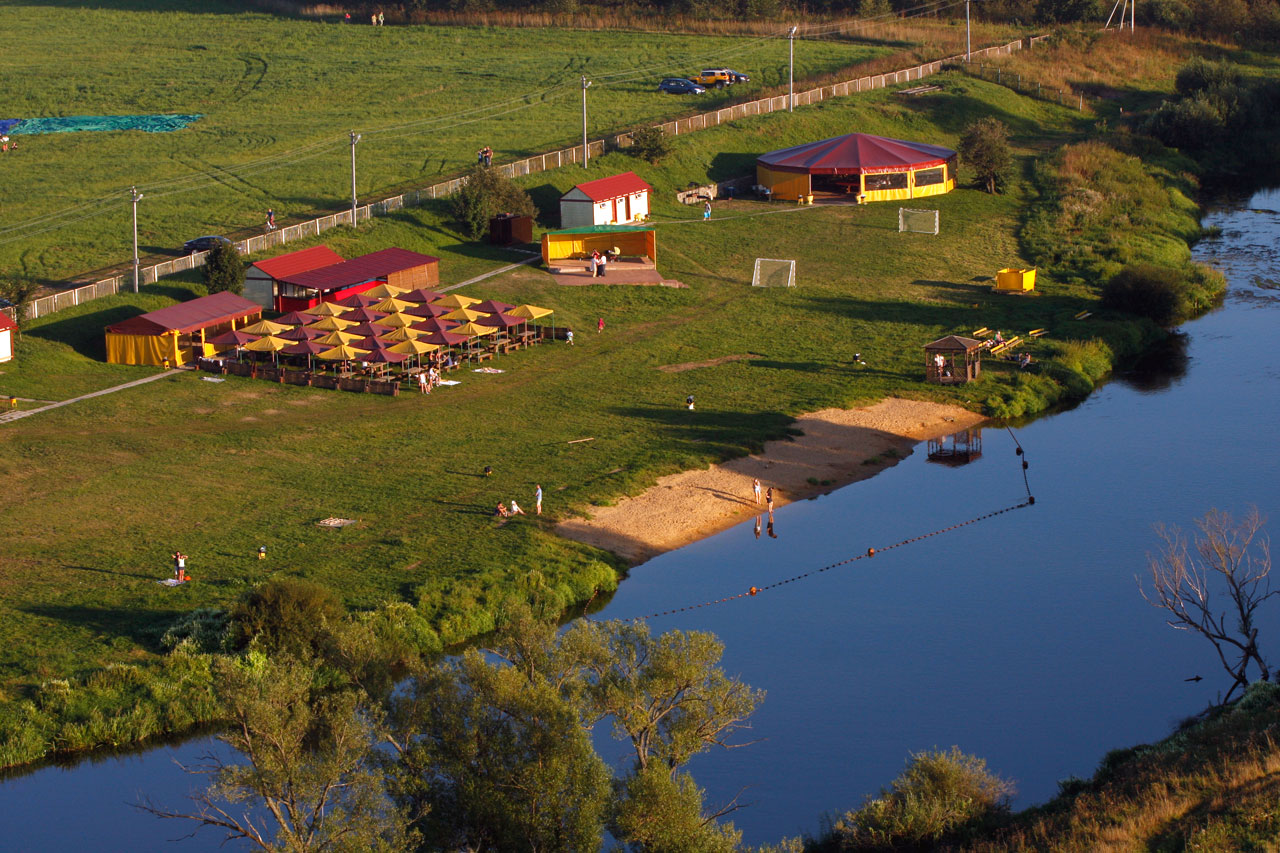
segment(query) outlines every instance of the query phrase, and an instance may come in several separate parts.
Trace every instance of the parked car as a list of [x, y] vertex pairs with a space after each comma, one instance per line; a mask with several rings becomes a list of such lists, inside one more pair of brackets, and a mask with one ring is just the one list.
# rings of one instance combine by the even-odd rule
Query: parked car
[[697, 76], [690, 79], [701, 86], [722, 89], [736, 81], [736, 73], [724, 68], [705, 69]]
[[232, 244], [233, 241], [221, 236], [210, 235], [196, 238], [185, 242], [183, 249], [183, 254], [190, 255], [199, 252], [207, 251], [212, 249], [220, 243], [227, 244]]
[[730, 69], [724, 69], [726, 73], [730, 75], [731, 79], [731, 82], [740, 83], [749, 82], [750, 78], [747, 74]]
[[706, 89], [693, 81], [685, 78], [669, 77], [662, 80], [658, 85], [659, 91], [675, 94], [700, 94], [705, 93]]

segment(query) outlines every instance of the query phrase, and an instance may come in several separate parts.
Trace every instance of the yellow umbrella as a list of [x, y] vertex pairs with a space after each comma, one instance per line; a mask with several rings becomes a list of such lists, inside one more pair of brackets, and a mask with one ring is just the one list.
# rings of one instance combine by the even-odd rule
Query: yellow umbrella
[[405, 311], [409, 308], [414, 307], [415, 303], [406, 301], [392, 297], [388, 297], [370, 307], [374, 310], [389, 314], [393, 314]]
[[436, 301], [435, 304], [450, 308], [465, 308], [481, 301], [481, 300], [466, 296], [451, 293]]
[[327, 316], [329, 317], [338, 316], [352, 309], [327, 302], [323, 302], [310, 308], [304, 309], [301, 313], [311, 314], [317, 316], [323, 317]]
[[508, 315], [523, 318], [529, 320], [535, 320], [555, 313], [550, 309], [544, 308], [528, 304], [523, 304], [506, 312]]
[[356, 325], [355, 321], [347, 320], [334, 316], [326, 316], [308, 325], [307, 327], [331, 332], [341, 330], [353, 325]]
[[411, 355], [421, 355], [440, 349], [438, 345], [415, 340], [409, 340], [395, 345], [389, 348], [392, 352]]
[[398, 328], [390, 332], [380, 336], [380, 340], [394, 342], [417, 341], [424, 333], [408, 328]]
[[333, 346], [341, 346], [349, 344], [360, 339], [360, 336], [345, 332], [339, 331], [333, 331], [328, 334], [314, 340], [318, 343]]
[[326, 351], [318, 354], [319, 358], [327, 360], [341, 361], [361, 360], [369, 351], [346, 345], [340, 345]]
[[445, 319], [458, 321], [461, 323], [470, 323], [488, 315], [465, 308], [459, 308], [441, 316]]
[[412, 315], [394, 313], [376, 321], [377, 325], [388, 326], [394, 328], [405, 328], [414, 324], [414, 323], [421, 322], [422, 318]]
[[257, 352], [277, 352], [295, 342], [269, 336], [263, 337], [244, 345], [244, 349]]
[[448, 331], [451, 333], [458, 334], [464, 334], [472, 337], [495, 333], [498, 328], [487, 326], [479, 325], [475, 323], [467, 323]]
[[242, 327], [240, 331], [250, 334], [265, 336], [269, 336], [276, 335], [292, 327], [284, 325], [272, 321], [263, 319], [249, 326]]
[[363, 292], [362, 295], [381, 299], [395, 297], [411, 289], [383, 283]]

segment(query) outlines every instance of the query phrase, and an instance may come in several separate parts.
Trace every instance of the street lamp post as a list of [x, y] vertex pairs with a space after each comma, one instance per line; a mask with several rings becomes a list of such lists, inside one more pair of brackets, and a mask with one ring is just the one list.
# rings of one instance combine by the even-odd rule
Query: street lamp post
[[356, 144], [361, 140], [361, 136], [353, 130], [350, 133], [351, 157], [351, 223], [354, 229], [357, 224], [357, 203], [356, 180]]
[[794, 26], [790, 29], [789, 36], [789, 90], [788, 111], [793, 113], [794, 105], [794, 38], [798, 30], [798, 26]]
[[137, 204], [144, 196], [136, 190], [136, 185], [131, 190], [133, 237], [133, 292], [138, 294], [140, 281], [140, 265], [138, 243], [137, 212]]
[[591, 82], [584, 75], [581, 79], [582, 89], [582, 116], [583, 138], [583, 156], [582, 160], [584, 169], [587, 168], [589, 156], [589, 148], [587, 134], [587, 101], [586, 94]]
[[965, 4], [966, 14], [966, 63], [971, 62], [971, 40], [970, 17], [970, 0], [966, 0]]

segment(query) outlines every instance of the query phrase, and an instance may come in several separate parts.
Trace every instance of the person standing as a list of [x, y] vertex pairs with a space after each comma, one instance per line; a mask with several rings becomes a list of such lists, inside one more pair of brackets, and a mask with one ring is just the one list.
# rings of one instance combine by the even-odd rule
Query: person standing
[[687, 396], [686, 401], [687, 409], [692, 411], [695, 408], [694, 403], [694, 396], [691, 394]]
[[258, 560], [265, 560], [266, 556], [267, 550], [265, 545], [258, 547], [257, 556]]
[[566, 341], [571, 347], [574, 343], [573, 331], [571, 329], [566, 331]]
[[380, 10], [377, 15], [377, 22], [378, 26], [385, 26], [385, 18], [383, 13]]
[[428, 374], [424, 372], [420, 372], [418, 375], [418, 382], [421, 395], [422, 394], [427, 394], [429, 390], [429, 379]]
[[603, 317], [598, 318], [597, 329], [598, 333], [602, 333], [605, 326], [605, 321]]
[[594, 278], [598, 275], [599, 256], [597, 252], [593, 252], [589, 260], [589, 264], [590, 276]]
[[266, 224], [267, 230], [271, 231], [276, 229], [274, 217], [274, 209], [269, 208], [266, 215]]
[[182, 582], [186, 580], [185, 569], [186, 555], [179, 551], [175, 551], [172, 556], [174, 567], [174, 576], [175, 580]]
[[541, 485], [536, 483], [534, 497], [535, 495], [535, 509], [537, 515], [541, 515], [542, 510], [543, 492]]
[[597, 274], [600, 277], [605, 277], [607, 262], [608, 264], [608, 259], [607, 255], [600, 255], [598, 259]]
[[754, 501], [756, 505], [760, 505], [762, 496], [761, 492], [762, 488], [759, 479], [755, 478], [753, 481], [753, 491]]
[[372, 12], [371, 17], [371, 25], [377, 26], [377, 14]]
[[769, 487], [766, 492], [766, 505], [768, 513], [772, 516], [774, 505], [774, 499], [773, 488]]
[[712, 209], [710, 201], [704, 202], [703, 217], [704, 221], [710, 220]]

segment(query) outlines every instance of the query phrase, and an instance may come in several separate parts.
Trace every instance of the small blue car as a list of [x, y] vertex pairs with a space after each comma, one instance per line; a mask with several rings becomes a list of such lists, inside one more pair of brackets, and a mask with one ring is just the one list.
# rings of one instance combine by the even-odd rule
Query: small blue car
[[686, 78], [670, 77], [662, 80], [658, 85], [659, 91], [675, 94], [702, 94], [707, 91], [704, 87]]

